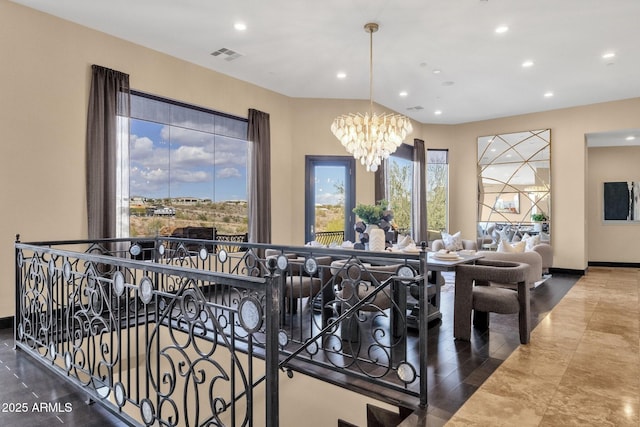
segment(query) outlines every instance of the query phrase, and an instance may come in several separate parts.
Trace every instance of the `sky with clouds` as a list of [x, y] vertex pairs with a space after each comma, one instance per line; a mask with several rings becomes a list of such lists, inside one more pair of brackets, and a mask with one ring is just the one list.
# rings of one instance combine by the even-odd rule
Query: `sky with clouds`
[[335, 205], [344, 202], [344, 194], [338, 189], [344, 188], [345, 182], [345, 171], [343, 166], [317, 166], [315, 169], [315, 188], [316, 192], [315, 196], [317, 205]]
[[131, 123], [130, 152], [130, 195], [151, 198], [195, 197], [217, 201], [234, 200], [247, 200], [247, 142], [240, 140], [185, 128], [133, 119]]

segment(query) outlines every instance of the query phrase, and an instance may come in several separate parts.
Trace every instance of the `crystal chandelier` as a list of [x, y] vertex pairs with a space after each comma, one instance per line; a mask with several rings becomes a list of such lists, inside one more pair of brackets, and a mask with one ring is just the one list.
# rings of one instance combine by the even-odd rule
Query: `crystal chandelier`
[[375, 172], [382, 161], [391, 155], [402, 143], [408, 134], [413, 130], [410, 120], [406, 117], [399, 114], [388, 113], [378, 114], [373, 113], [373, 33], [379, 30], [379, 26], [375, 23], [368, 23], [363, 27], [370, 35], [370, 83], [369, 87], [370, 93], [370, 108], [368, 113], [350, 113], [339, 116], [332, 123], [331, 130], [346, 149], [351, 154], [365, 166], [367, 171]]

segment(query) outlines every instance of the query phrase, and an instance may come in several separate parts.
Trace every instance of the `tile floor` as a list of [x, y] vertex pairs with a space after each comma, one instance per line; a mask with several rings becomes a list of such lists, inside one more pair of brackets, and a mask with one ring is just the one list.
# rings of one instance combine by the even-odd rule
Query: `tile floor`
[[639, 302], [640, 268], [592, 268], [572, 288], [547, 317], [543, 318], [533, 332], [530, 345], [518, 347], [449, 420], [446, 426], [640, 426], [640, 306]]

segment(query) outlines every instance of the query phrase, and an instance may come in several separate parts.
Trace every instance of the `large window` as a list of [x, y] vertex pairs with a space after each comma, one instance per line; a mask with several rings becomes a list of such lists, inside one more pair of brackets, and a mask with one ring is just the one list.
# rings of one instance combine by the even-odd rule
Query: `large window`
[[402, 144], [395, 153], [388, 158], [386, 175], [387, 183], [386, 193], [388, 198], [389, 208], [393, 211], [394, 217], [394, 224], [401, 234], [410, 234], [412, 222], [411, 220], [413, 193], [413, 147], [405, 144]]
[[169, 235], [175, 228], [188, 226], [215, 227], [219, 233], [238, 234], [248, 231], [247, 163], [248, 157], [247, 120], [139, 93], [131, 93], [131, 111], [128, 178], [129, 182], [129, 236]]
[[440, 232], [448, 229], [448, 150], [428, 149], [427, 154], [427, 221], [428, 237], [429, 241], [440, 238]]
[[[413, 147], [404, 144], [387, 160], [386, 183], [386, 193], [390, 208], [394, 214], [394, 222], [399, 232], [412, 234], [412, 205], [415, 201], [413, 183], [414, 176]], [[447, 230], [448, 224], [448, 150], [436, 149], [428, 149], [426, 158], [427, 162], [426, 181], [427, 228], [429, 241], [441, 238], [440, 231]]]

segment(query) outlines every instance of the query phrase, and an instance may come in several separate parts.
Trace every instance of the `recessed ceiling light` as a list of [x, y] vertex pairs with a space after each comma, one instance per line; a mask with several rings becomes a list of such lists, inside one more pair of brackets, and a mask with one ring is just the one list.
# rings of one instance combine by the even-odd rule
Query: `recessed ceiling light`
[[401, 91], [399, 94], [400, 97], [404, 97], [408, 96], [408, 93], [405, 91]]
[[347, 75], [346, 74], [345, 72], [338, 72], [337, 74], [337, 78], [340, 79], [345, 79]]
[[495, 30], [496, 33], [501, 34], [507, 32], [509, 29], [509, 27], [504, 25], [500, 26], [498, 26]]
[[604, 59], [610, 59], [616, 56], [614, 52], [608, 52], [602, 55], [603, 60]]
[[442, 111], [441, 110], [437, 110], [433, 113], [436, 115], [441, 115], [442, 113]]
[[628, 136], [625, 138], [627, 141], [631, 141], [636, 139], [635, 136]]
[[554, 93], [550, 91], [549, 91], [545, 93], [544, 92], [544, 97], [549, 98], [554, 96]]
[[434, 69], [433, 72], [433, 74], [440, 74], [441, 72], [441, 70], [439, 69]]
[[522, 67], [525, 68], [532, 67], [534, 64], [534, 62], [530, 60], [527, 60], [522, 63]]
[[247, 25], [245, 23], [241, 22], [238, 22], [234, 24], [234, 28], [238, 31], [244, 31], [247, 29]]

